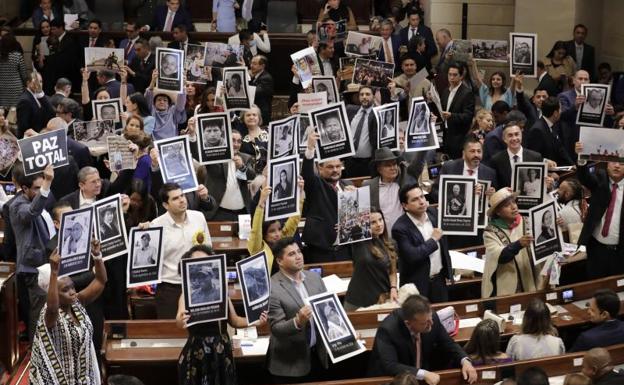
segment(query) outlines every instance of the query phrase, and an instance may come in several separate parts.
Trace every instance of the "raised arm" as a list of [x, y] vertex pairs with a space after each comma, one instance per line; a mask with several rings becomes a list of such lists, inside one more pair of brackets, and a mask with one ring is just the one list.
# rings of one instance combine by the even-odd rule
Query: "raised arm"
[[478, 70], [478, 67], [476, 62], [477, 61], [472, 58], [469, 60], [469, 64], [470, 74], [473, 80], [476, 87], [480, 88], [483, 83], [483, 77]]
[[81, 71], [82, 75], [81, 94], [81, 102], [84, 106], [90, 102], [90, 94], [88, 82], [89, 81], [90, 73], [85, 67]]
[[107, 279], [107, 274], [102, 257], [100, 246], [100, 242], [94, 239], [91, 242], [91, 255], [92, 255], [95, 267], [95, 278], [89, 285], [77, 294], [79, 300], [83, 305], [87, 305], [91, 303], [100, 296], [104, 289]]
[[248, 242], [248, 250], [252, 255], [263, 250], [263, 239], [262, 228], [264, 216], [264, 210], [266, 202], [271, 193], [271, 187], [267, 186], [265, 181], [265, 184], [262, 188], [257, 206], [253, 216], [251, 230]]
[[128, 92], [128, 87], [127, 83], [128, 73], [125, 66], [124, 67], [120, 72], [121, 81], [120, 88], [120, 99], [122, 104], [125, 104], [125, 102]]
[[60, 260], [60, 256], [56, 248], [49, 257], [50, 269], [50, 275], [49, 286], [47, 296], [46, 308], [44, 318], [46, 326], [49, 329], [54, 327], [58, 318], [59, 303], [58, 286], [57, 284], [58, 280], [58, 275]]

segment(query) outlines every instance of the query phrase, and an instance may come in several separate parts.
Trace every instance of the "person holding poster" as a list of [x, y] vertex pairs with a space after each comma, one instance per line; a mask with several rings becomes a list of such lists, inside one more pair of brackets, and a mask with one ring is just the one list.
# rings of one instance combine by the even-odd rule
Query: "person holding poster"
[[39, 270], [38, 282], [41, 290], [47, 293], [47, 302], [38, 319], [37, 333], [32, 344], [30, 383], [38, 385], [57, 383], [100, 385], [100, 374], [96, 352], [93, 342], [94, 329], [84, 307], [97, 299], [103, 291], [107, 280], [107, 274], [99, 248], [99, 241], [93, 240], [91, 250], [95, 268], [95, 277], [86, 288], [77, 293], [71, 278], [67, 277], [59, 278], [60, 256], [58, 252], [53, 252], [46, 267]]
[[[236, 384], [236, 371], [232, 351], [232, 345], [225, 324], [221, 321], [216, 321], [186, 326], [190, 318], [190, 314], [185, 307], [184, 295], [179, 296], [176, 317], [176, 325], [180, 328], [188, 329], [189, 336], [178, 361], [178, 385], [224, 384]], [[230, 299], [227, 297], [228, 315], [227, 324], [234, 328], [245, 328], [249, 326], [245, 318], [238, 315]], [[212, 249], [206, 245], [200, 244], [192, 247], [182, 255], [181, 259], [203, 257], [213, 255]], [[267, 311], [260, 315], [260, 322], [255, 326], [263, 326], [267, 321]], [[217, 367], [213, 366], [214, 362], [218, 362]], [[212, 363], [207, 366], [206, 362]]]
[[502, 188], [490, 196], [490, 207], [487, 213], [490, 218], [489, 225], [485, 228], [483, 237], [485, 246], [485, 264], [481, 288], [481, 294], [484, 299], [494, 296], [514, 294], [518, 292], [528, 292], [535, 291], [537, 286], [534, 277], [538, 274], [534, 274], [529, 247], [534, 239], [527, 223], [520, 214], [516, 200], [516, 194], [507, 188]]
[[184, 123], [187, 117], [185, 108], [186, 104], [186, 95], [184, 87], [177, 95], [177, 99], [174, 104], [170, 97], [165, 93], [154, 94], [154, 90], [156, 86], [156, 81], [158, 78], [158, 71], [156, 68], [152, 74], [152, 80], [149, 86], [145, 92], [145, 96], [152, 116], [156, 119], [152, 133], [153, 140], [165, 139], [177, 136], [178, 129], [178, 125]]

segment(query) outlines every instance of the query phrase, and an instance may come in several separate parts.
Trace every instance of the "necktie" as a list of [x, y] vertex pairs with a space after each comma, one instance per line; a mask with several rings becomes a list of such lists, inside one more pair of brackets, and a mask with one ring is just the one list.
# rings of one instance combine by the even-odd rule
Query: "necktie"
[[604, 224], [601, 233], [602, 237], [607, 237], [609, 233], [609, 230], [613, 214], [615, 203], [617, 196], [618, 185], [614, 182], [612, 185], [610, 202], [606, 212]]
[[167, 31], [167, 32], [171, 31], [174, 16], [173, 12], [169, 11], [168, 12], [167, 17], [165, 23], [163, 31]]
[[518, 162], [519, 158], [519, 156], [517, 155], [513, 155], [513, 159], [514, 163]]
[[128, 57], [131, 50], [132, 44], [132, 40], [128, 40], [125, 50], [125, 54], [126, 58]]
[[421, 367], [421, 336], [419, 332], [415, 337], [414, 339], [415, 343], [416, 356], [415, 365], [416, 369], [420, 369]]
[[410, 40], [416, 37], [417, 34], [416, 29], [417, 28], [411, 28], [411, 35]]
[[90, 38], [90, 42], [89, 45], [90, 47], [94, 47], [95, 45], [95, 40], [94, 38]]
[[388, 40], [384, 40], [384, 52], [385, 62], [393, 64], [394, 62], [391, 49], [390, 48], [388, 42]]
[[474, 170], [470, 169], [467, 170], [469, 176], [473, 176], [474, 174]]
[[363, 128], [364, 123], [366, 120], [367, 115], [367, 111], [363, 109], [361, 111], [361, 115], [362, 115], [357, 125], [356, 130], [354, 136], [354, 145], [355, 151], [357, 151], [359, 146], [359, 143]]

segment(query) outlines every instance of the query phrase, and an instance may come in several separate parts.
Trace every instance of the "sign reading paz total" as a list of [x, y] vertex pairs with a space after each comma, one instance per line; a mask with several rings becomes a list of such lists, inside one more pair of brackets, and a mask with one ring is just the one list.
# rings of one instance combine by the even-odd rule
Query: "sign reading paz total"
[[68, 164], [67, 136], [65, 130], [60, 129], [54, 131], [19, 140], [18, 143], [23, 159], [25, 175], [31, 175], [42, 171], [49, 163], [55, 168], [60, 167]]

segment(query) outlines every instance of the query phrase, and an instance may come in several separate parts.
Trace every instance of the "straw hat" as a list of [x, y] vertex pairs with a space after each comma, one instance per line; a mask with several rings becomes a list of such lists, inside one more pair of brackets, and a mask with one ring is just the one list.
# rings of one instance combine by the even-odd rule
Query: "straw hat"
[[493, 216], [497, 209], [501, 204], [505, 202], [509, 199], [516, 199], [517, 194], [513, 192], [509, 188], [505, 187], [497, 191], [491, 195], [489, 200], [490, 204], [490, 208], [488, 209], [487, 214], [489, 217]]

